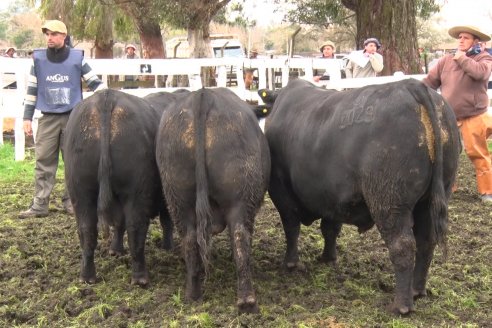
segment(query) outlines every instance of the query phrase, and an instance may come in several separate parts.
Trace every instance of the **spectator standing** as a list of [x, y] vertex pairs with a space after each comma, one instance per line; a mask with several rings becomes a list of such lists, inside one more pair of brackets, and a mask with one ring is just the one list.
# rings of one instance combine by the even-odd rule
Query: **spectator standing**
[[[329, 80], [331, 75], [334, 78], [341, 78], [340, 66], [334, 65], [328, 65], [328, 68], [325, 70], [316, 69], [314, 72], [313, 81], [318, 82], [321, 80]], [[335, 52], [336, 48], [334, 43], [328, 40], [322, 43], [319, 49], [320, 49], [321, 54], [319, 58], [334, 60], [335, 58]]]
[[[257, 76], [257, 69], [255, 68], [247, 68], [244, 70], [244, 74], [245, 88], [249, 90], [252, 89], [256, 89], [258, 84], [258, 77], [254, 75], [256, 74]], [[252, 49], [254, 50], [250, 51], [249, 59], [257, 59], [258, 55], [258, 50], [256, 49]]]
[[14, 58], [14, 55], [16, 51], [15, 48], [11, 47], [9, 47], [6, 51], [4, 55], [4, 57]]
[[[125, 79], [124, 77], [125, 83], [125, 89], [134, 89], [138, 87], [134, 82], [138, 80], [137, 76], [131, 75], [125, 75]], [[128, 59], [137, 59], [139, 58], [137, 54], [136, 53], [136, 46], [132, 44], [128, 44], [125, 49], [126, 53], [125, 58]]]
[[353, 51], [349, 56], [349, 60], [345, 68], [346, 78], [374, 77], [381, 72], [384, 66], [383, 63], [383, 57], [377, 51], [381, 48], [381, 44], [378, 39], [374, 38], [369, 38], [364, 41], [364, 50]]
[[446, 55], [439, 60], [432, 68], [423, 82], [434, 89], [440, 88], [443, 96], [453, 108], [463, 140], [466, 153], [474, 165], [476, 175], [478, 191], [483, 202], [492, 203], [492, 170], [491, 159], [487, 144], [487, 137], [492, 134], [492, 118], [488, 113], [489, 99], [487, 93], [487, 85], [492, 69], [492, 56], [481, 49], [480, 42], [490, 41], [490, 36], [474, 26], [455, 26], [448, 31], [449, 35], [458, 40], [458, 46], [455, 53]]
[[[83, 51], [66, 46], [65, 41], [67, 29], [64, 23], [58, 20], [50, 20], [43, 23], [42, 30], [46, 39], [47, 49], [37, 49], [33, 51], [33, 63], [31, 67], [26, 96], [24, 102], [24, 120], [23, 127], [26, 134], [32, 136], [32, 121], [35, 108], [39, 109], [43, 114], [38, 121], [38, 127], [35, 140], [35, 191], [33, 200], [28, 210], [19, 213], [19, 218], [46, 217], [49, 213], [49, 198], [55, 183], [56, 172], [58, 167], [59, 154], [60, 150], [63, 156], [64, 148], [63, 139], [66, 125], [71, 111], [82, 98], [82, 87], [81, 78], [83, 78], [91, 90], [103, 89], [105, 87], [83, 58]], [[73, 208], [66, 189], [62, 198], [64, 210], [73, 216]]]

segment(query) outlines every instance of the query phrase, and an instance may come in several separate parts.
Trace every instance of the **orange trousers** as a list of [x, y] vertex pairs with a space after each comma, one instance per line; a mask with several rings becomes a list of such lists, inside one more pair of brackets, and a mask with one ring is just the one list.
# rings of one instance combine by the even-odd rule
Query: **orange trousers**
[[492, 116], [487, 112], [480, 115], [464, 119], [458, 120], [458, 124], [462, 137], [466, 153], [473, 164], [475, 168], [478, 192], [481, 194], [492, 194], [492, 168], [491, 157], [487, 145], [487, 139], [492, 133]]

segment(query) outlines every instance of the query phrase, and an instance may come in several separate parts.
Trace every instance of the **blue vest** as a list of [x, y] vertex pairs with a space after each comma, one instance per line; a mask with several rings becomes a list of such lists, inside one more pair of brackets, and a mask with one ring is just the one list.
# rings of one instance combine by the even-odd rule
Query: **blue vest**
[[81, 84], [83, 51], [78, 49], [71, 48], [67, 59], [60, 63], [55, 63], [47, 60], [46, 49], [37, 49], [33, 51], [34, 62], [38, 88], [36, 104], [36, 108], [45, 113], [62, 113], [71, 111], [77, 103], [82, 100]]

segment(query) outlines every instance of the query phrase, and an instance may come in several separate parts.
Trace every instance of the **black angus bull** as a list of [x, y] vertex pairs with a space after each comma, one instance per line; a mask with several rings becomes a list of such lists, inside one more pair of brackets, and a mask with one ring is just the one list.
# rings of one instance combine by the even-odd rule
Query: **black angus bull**
[[[163, 230], [163, 247], [169, 250], [172, 246], [172, 222], [167, 211], [163, 197], [157, 165], [155, 161], [155, 138], [163, 108], [158, 106], [154, 107], [140, 98], [117, 91], [108, 89], [97, 93], [81, 102], [72, 113], [66, 128], [65, 175], [67, 187], [75, 210], [82, 253], [81, 281], [95, 284], [96, 276], [94, 253], [97, 243], [97, 230], [98, 218], [113, 227], [114, 234], [110, 252], [114, 254], [123, 253], [123, 236], [126, 228], [132, 261], [132, 284], [146, 285], [149, 281], [148, 272], [145, 264], [144, 249], [149, 220], [159, 214], [160, 220]], [[161, 103], [170, 102], [176, 97], [172, 94], [158, 96]]]
[[259, 91], [266, 102], [275, 102], [266, 123], [266, 136], [270, 146], [272, 165], [269, 193], [280, 214], [287, 242], [285, 265], [291, 269], [302, 267], [298, 254], [298, 239], [301, 223], [308, 226], [321, 217], [321, 230], [326, 244], [320, 259], [325, 262], [336, 262], [336, 239], [343, 223], [356, 225], [361, 233], [376, 225], [388, 249], [396, 278], [395, 298], [389, 309], [402, 315], [414, 310], [413, 297], [426, 295], [425, 284], [436, 243], [445, 247], [448, 217], [447, 206], [456, 172], [460, 145], [454, 114], [442, 97], [414, 79], [340, 92], [322, 89], [302, 80], [294, 80], [278, 92]]
[[256, 296], [252, 285], [250, 269], [250, 258], [254, 219], [255, 215], [261, 204], [268, 185], [270, 170], [270, 157], [267, 142], [250, 107], [232, 92], [224, 88], [195, 90], [163, 113], [159, 129], [156, 153], [164, 193], [171, 216], [182, 238], [182, 249], [187, 271], [186, 280], [185, 297], [187, 301], [199, 300], [202, 295], [202, 280], [208, 269], [210, 259], [209, 254], [211, 235], [221, 232], [227, 227], [237, 271], [237, 304], [239, 312], [258, 312]]

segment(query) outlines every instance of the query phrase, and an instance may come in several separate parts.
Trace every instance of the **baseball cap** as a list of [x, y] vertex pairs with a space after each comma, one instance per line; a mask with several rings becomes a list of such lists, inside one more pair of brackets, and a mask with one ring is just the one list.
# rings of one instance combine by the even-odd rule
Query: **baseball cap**
[[67, 34], [67, 30], [66, 25], [62, 22], [58, 20], [49, 20], [45, 22], [42, 27], [42, 32], [46, 34], [46, 30], [49, 30], [53, 32], [64, 33], [62, 34]]

